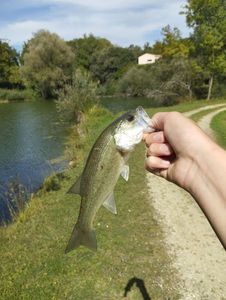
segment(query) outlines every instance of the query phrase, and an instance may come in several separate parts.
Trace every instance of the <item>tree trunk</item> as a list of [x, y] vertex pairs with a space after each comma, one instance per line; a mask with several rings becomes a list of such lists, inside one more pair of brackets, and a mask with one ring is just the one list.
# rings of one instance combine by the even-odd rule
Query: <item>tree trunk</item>
[[191, 86], [189, 83], [187, 86], [188, 87], [189, 95], [189, 100], [192, 101], [192, 95], [193, 97]]
[[211, 76], [209, 80], [208, 94], [207, 99], [208, 100], [210, 100], [212, 91], [213, 81], [213, 76]]

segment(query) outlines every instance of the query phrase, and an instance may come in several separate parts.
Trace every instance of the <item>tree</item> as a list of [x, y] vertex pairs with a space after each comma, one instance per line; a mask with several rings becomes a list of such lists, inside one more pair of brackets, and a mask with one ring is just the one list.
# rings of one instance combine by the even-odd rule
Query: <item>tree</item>
[[119, 90], [124, 93], [130, 96], [145, 96], [151, 98], [159, 104], [172, 104], [180, 100], [181, 97], [187, 97], [191, 100], [193, 93], [193, 86], [194, 82], [193, 77], [192, 61], [182, 57], [178, 58], [170, 59], [159, 59], [156, 63], [144, 66], [138, 66], [130, 68], [120, 81], [119, 86]]
[[101, 84], [103, 84], [110, 80], [116, 80], [120, 78], [127, 70], [129, 65], [137, 63], [137, 58], [134, 51], [127, 48], [117, 47], [111, 47], [105, 48], [101, 51], [96, 53], [96, 54], [93, 58], [92, 64], [90, 68], [91, 71], [94, 75], [96, 79], [100, 81]]
[[159, 55], [163, 55], [164, 48], [163, 43], [162, 41], [156, 41], [153, 46], [152, 49], [152, 53], [155, 54]]
[[149, 72], [142, 66], [132, 66], [124, 75], [119, 82], [119, 91], [126, 95], [127, 96], [135, 96], [133, 97], [140, 96], [146, 96], [146, 91], [150, 89], [151, 87], [151, 78]]
[[[182, 39], [181, 34], [179, 29], [175, 27], [173, 29], [168, 25], [162, 28], [163, 41], [162, 42], [162, 55], [165, 57], [188, 57], [191, 47], [191, 41], [188, 39]], [[154, 48], [158, 46], [156, 44], [156, 46]]]
[[19, 86], [21, 85], [21, 81], [19, 71], [18, 53], [17, 53], [15, 49], [11, 48], [9, 44], [0, 40], [0, 87], [6, 88], [10, 88]]
[[142, 55], [143, 51], [141, 47], [133, 44], [131, 44], [128, 48], [128, 49], [133, 55], [137, 60], [139, 56]]
[[83, 38], [75, 39], [68, 42], [67, 43], [72, 49], [75, 55], [74, 62], [74, 67], [83, 68], [86, 70], [90, 71], [90, 67], [92, 63], [93, 59], [93, 56], [98, 52], [104, 49], [112, 46], [111, 42], [104, 38], [95, 37], [95, 36], [91, 34], [89, 35], [84, 35]]
[[41, 30], [34, 34], [32, 39], [28, 41], [26, 50], [23, 56], [24, 63], [21, 68], [21, 72], [26, 85], [34, 90], [45, 99], [57, 96], [56, 95], [56, 91], [64, 85], [71, 78], [72, 72], [72, 66], [74, 59], [74, 55], [71, 49], [64, 40], [60, 38], [57, 34], [48, 32], [50, 31]]
[[214, 79], [221, 75], [226, 76], [226, 34], [225, 36], [226, 28], [226, 7], [225, 0], [189, 0], [186, 4], [184, 14], [186, 15], [187, 25], [194, 29], [193, 37], [195, 45], [196, 54], [199, 58], [199, 61], [203, 69], [208, 75], [209, 79], [207, 99], [211, 97]]

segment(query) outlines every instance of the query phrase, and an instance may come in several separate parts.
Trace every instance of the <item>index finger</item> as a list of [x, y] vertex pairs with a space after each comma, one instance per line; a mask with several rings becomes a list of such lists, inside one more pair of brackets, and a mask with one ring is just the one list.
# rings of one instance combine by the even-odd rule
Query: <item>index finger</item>
[[157, 131], [159, 132], [148, 133], [144, 133], [143, 135], [143, 139], [146, 145], [148, 146], [153, 143], [165, 143], [166, 141], [163, 131]]
[[164, 126], [165, 120], [166, 118], [169, 113], [167, 112], [159, 112], [155, 114], [152, 118], [152, 127], [156, 129], [157, 130], [164, 130]]

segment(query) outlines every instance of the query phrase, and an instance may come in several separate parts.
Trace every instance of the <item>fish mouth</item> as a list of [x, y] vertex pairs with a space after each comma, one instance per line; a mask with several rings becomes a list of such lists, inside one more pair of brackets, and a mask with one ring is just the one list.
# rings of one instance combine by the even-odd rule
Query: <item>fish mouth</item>
[[137, 125], [141, 127], [143, 130], [143, 132], [151, 132], [155, 131], [153, 127], [153, 123], [152, 121], [146, 112], [143, 108], [143, 107], [140, 106], [136, 108], [136, 121]]
[[133, 114], [135, 119], [131, 121], [131, 125], [129, 127], [126, 122], [120, 126], [119, 127], [115, 135], [114, 136], [116, 146], [119, 151], [124, 152], [131, 152], [137, 144], [141, 142], [142, 138], [144, 132], [153, 132], [154, 128], [151, 126], [152, 122], [150, 118], [143, 108], [139, 105]]

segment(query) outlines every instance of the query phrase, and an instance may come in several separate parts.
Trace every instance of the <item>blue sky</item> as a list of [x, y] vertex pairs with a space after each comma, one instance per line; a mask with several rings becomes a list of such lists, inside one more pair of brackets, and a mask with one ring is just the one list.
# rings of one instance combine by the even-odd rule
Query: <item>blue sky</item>
[[97, 36], [108, 38], [113, 43], [122, 46], [128, 46], [131, 44], [136, 44], [142, 46], [147, 42], [151, 44], [156, 40], [161, 38], [161, 28], [168, 24], [179, 28], [183, 36], [188, 36], [189, 32], [185, 22], [185, 16], [179, 14], [186, 2], [185, 0], [173, 0], [169, 1], [155, 0], [76, 0], [2, 0], [0, 6], [0, 39], [8, 39], [10, 44], [18, 49], [20, 49], [24, 42], [32, 37], [32, 34], [40, 29], [46, 29], [57, 34], [66, 40], [80, 37], [84, 34], [92, 33]]

